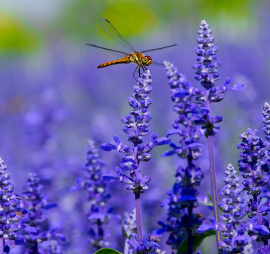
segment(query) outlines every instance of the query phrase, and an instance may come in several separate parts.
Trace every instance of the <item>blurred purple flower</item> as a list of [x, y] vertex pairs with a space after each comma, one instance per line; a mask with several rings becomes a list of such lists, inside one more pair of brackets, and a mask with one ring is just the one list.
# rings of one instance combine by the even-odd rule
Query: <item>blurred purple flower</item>
[[[66, 112], [59, 104], [59, 97], [55, 88], [51, 87], [42, 90], [39, 99], [39, 104], [32, 110], [25, 113], [24, 117], [24, 121], [26, 137], [26, 141], [30, 151], [31, 155], [30, 159], [26, 163], [25, 168], [31, 168], [31, 172], [38, 172], [40, 179], [46, 188], [49, 185], [53, 186], [54, 184], [58, 182], [58, 175], [54, 174], [57, 162], [60, 161], [57, 140], [55, 132], [56, 126], [65, 119]], [[52, 195], [51, 189], [54, 189], [52, 188], [45, 190]], [[57, 165], [59, 169], [62, 166]]]
[[49, 203], [46, 197], [43, 192], [43, 187], [40, 183], [40, 179], [38, 178], [37, 174], [33, 173], [29, 173], [27, 180], [24, 186], [24, 191], [22, 195], [22, 207], [28, 210], [28, 219], [26, 223], [31, 229], [35, 229], [35, 232], [27, 230], [26, 229], [24, 235], [26, 242], [25, 253], [44, 253], [41, 243], [48, 242], [45, 244], [51, 244], [50, 241], [54, 241], [54, 246], [58, 245], [57, 250], [61, 249], [59, 243], [65, 241], [65, 237], [61, 233], [57, 233], [57, 229], [46, 229], [47, 217], [43, 214], [43, 210], [47, 210], [57, 206], [55, 203]]
[[137, 231], [136, 218], [136, 211], [135, 209], [130, 213], [125, 213], [125, 214], [123, 222], [123, 230], [122, 228], [125, 237], [129, 239], [134, 236], [135, 238], [136, 236]]
[[19, 230], [23, 228], [32, 232], [33, 232], [32, 228], [27, 227], [24, 223], [26, 222], [28, 218], [26, 215], [27, 211], [24, 209], [20, 209], [19, 205], [20, 207], [21, 200], [19, 196], [13, 193], [15, 185], [10, 179], [10, 172], [7, 171], [7, 167], [4, 162], [0, 157], [0, 204], [1, 208], [0, 215], [0, 251], [2, 254], [4, 247], [8, 252], [9, 248], [13, 248], [16, 244], [17, 245], [25, 244], [25, 238], [20, 234]]
[[109, 243], [106, 239], [109, 235], [106, 229], [104, 224], [108, 224], [111, 219], [112, 215], [112, 209], [108, 207], [107, 203], [111, 196], [106, 190], [106, 183], [102, 178], [104, 162], [100, 159], [98, 151], [93, 140], [88, 140], [87, 161], [84, 168], [84, 179], [77, 179], [77, 185], [72, 188], [72, 191], [81, 189], [85, 191], [87, 200], [90, 206], [87, 216], [91, 226], [88, 234], [90, 235], [89, 240], [92, 246], [98, 250], [109, 245]]

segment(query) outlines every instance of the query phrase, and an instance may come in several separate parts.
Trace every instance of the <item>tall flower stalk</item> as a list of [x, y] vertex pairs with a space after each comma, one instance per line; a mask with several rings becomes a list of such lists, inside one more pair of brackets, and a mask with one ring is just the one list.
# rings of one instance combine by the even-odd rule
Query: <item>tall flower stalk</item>
[[[223, 119], [218, 116], [217, 121], [213, 121], [211, 117], [211, 102], [217, 101], [215, 94], [216, 90], [214, 82], [219, 78], [218, 70], [217, 68], [221, 65], [216, 55], [217, 48], [213, 44], [214, 40], [214, 36], [212, 35], [212, 31], [209, 26], [205, 21], [202, 21], [198, 32], [199, 36], [197, 38], [198, 45], [196, 49], [197, 59], [197, 64], [193, 65], [196, 74], [195, 79], [199, 81], [206, 90], [204, 95], [205, 111], [203, 118], [204, 119], [203, 123], [206, 130], [205, 135], [208, 140], [209, 160], [210, 166], [211, 178], [212, 194], [213, 204], [214, 216], [217, 222], [219, 221], [218, 207], [217, 198], [216, 179], [215, 172], [214, 149], [213, 144], [214, 128], [214, 122], [219, 122]], [[219, 232], [217, 230], [217, 241], [221, 241]]]
[[[150, 239], [149, 237], [143, 238], [142, 218], [141, 209], [141, 194], [149, 188], [148, 183], [152, 178], [148, 175], [143, 177], [139, 166], [141, 161], [148, 162], [151, 158], [150, 151], [157, 145], [162, 145], [170, 142], [169, 138], [157, 138], [157, 134], [153, 133], [147, 143], [143, 144], [144, 140], [143, 137], [149, 134], [148, 128], [149, 122], [152, 118], [147, 108], [152, 104], [152, 100], [149, 98], [149, 94], [152, 90], [151, 86], [152, 80], [150, 71], [146, 71], [139, 80], [139, 81], [134, 87], [134, 92], [130, 98], [128, 98], [128, 102], [132, 109], [129, 115], [120, 119], [125, 125], [124, 132], [128, 134], [128, 139], [132, 144], [132, 146], [124, 145], [116, 135], [114, 138], [116, 144], [106, 143], [102, 144], [101, 148], [106, 151], [115, 150], [124, 154], [120, 166], [116, 168], [117, 176], [105, 176], [105, 180], [119, 180], [126, 185], [126, 189], [133, 191], [135, 198], [137, 232], [137, 240], [133, 238], [129, 241], [134, 253], [141, 253], [142, 250], [148, 251]], [[156, 244], [153, 243], [154, 249], [157, 249]]]
[[178, 96], [178, 93], [184, 90], [188, 90], [189, 85], [184, 76], [169, 62], [164, 62], [167, 72], [167, 76], [169, 80], [169, 84], [171, 91], [171, 98], [175, 105], [173, 108], [178, 115], [173, 124], [173, 129], [168, 132], [167, 136], [175, 136], [180, 137], [179, 144], [170, 143], [172, 150], [163, 154], [167, 156], [177, 155], [180, 158], [186, 161], [186, 167], [182, 166], [182, 160], [175, 174], [176, 180], [171, 191], [167, 192], [169, 198], [163, 201], [162, 205], [169, 204], [167, 219], [169, 225], [160, 221], [159, 223], [163, 228], [156, 231], [157, 235], [166, 231], [170, 233], [167, 244], [171, 245], [174, 250], [178, 249], [185, 239], [187, 239], [188, 245], [188, 253], [192, 254], [194, 249], [194, 235], [197, 235], [196, 230], [202, 221], [199, 215], [194, 213], [194, 209], [199, 205], [196, 197], [198, 194], [196, 187], [200, 185], [200, 183], [203, 178], [203, 171], [199, 167], [195, 165], [195, 161], [201, 156], [202, 146], [200, 142], [201, 133], [198, 127], [193, 123], [194, 115], [189, 107], [192, 103], [192, 95]]
[[[219, 128], [216, 124], [222, 121], [222, 117], [218, 115], [214, 117], [211, 116], [211, 104], [214, 102], [220, 102], [224, 98], [226, 90], [240, 90], [243, 85], [235, 85], [229, 89], [228, 85], [231, 80], [227, 78], [224, 84], [218, 87], [215, 86], [215, 81], [219, 79], [218, 68], [221, 64], [216, 55], [217, 47], [213, 45], [214, 40], [214, 36], [212, 35], [212, 31], [206, 21], [203, 20], [200, 25], [197, 39], [198, 45], [195, 51], [197, 55], [197, 63], [192, 66], [196, 73], [195, 79], [198, 80], [205, 89], [205, 91], [196, 91], [193, 95], [197, 95], [196, 100], [200, 105], [193, 108], [194, 112], [198, 112], [201, 115], [199, 119], [195, 120], [195, 123], [200, 124], [205, 131], [205, 135], [208, 140], [209, 160], [211, 176], [212, 198], [215, 221], [219, 222], [219, 215], [216, 182], [215, 169], [214, 148], [213, 139], [214, 135]], [[218, 243], [221, 239], [219, 231], [216, 231], [217, 247], [218, 248]]]
[[251, 239], [246, 234], [245, 225], [245, 221], [244, 217], [246, 216], [245, 209], [247, 204], [243, 195], [241, 195], [243, 192], [243, 186], [240, 185], [240, 178], [236, 176], [237, 172], [231, 164], [229, 164], [225, 171], [225, 175], [224, 180], [225, 184], [221, 192], [225, 196], [219, 204], [220, 209], [223, 211], [221, 218], [224, 221], [225, 229], [222, 233], [223, 237], [224, 237], [223, 241], [220, 241], [219, 244], [223, 250], [224, 253], [242, 253], [245, 249], [250, 248]]
[[250, 198], [247, 204], [246, 212], [250, 220], [247, 224], [247, 230], [252, 239], [263, 243], [263, 246], [256, 252], [261, 254], [265, 253], [269, 253], [270, 249], [269, 243], [270, 235], [270, 222], [267, 216], [270, 210], [270, 203], [266, 188], [268, 181], [270, 169], [269, 156], [269, 150], [270, 108], [268, 103], [265, 103], [263, 109], [263, 122], [265, 125], [263, 130], [266, 135], [265, 140], [258, 135], [259, 131], [255, 129], [246, 129], [248, 130], [239, 136], [242, 140], [237, 147], [243, 151], [239, 154], [241, 158], [238, 162], [240, 171], [243, 178], [245, 179], [242, 183], [247, 194]]
[[246, 235], [246, 229], [245, 218], [246, 214], [245, 210], [247, 206], [247, 203], [243, 195], [243, 187], [240, 183], [240, 178], [236, 176], [237, 172], [230, 163], [225, 170], [225, 175], [226, 175], [223, 179], [225, 183], [224, 187], [222, 188], [221, 193], [224, 196], [219, 204], [219, 207], [223, 212], [220, 218], [223, 222], [217, 222], [212, 216], [210, 219], [213, 225], [202, 224], [198, 229], [198, 232], [203, 233], [209, 230], [214, 230], [218, 231], [222, 234], [223, 238], [219, 241], [219, 245], [221, 249], [222, 254], [245, 253], [250, 253], [252, 247], [251, 242], [251, 238]]
[[[203, 130], [205, 135], [208, 140], [209, 160], [211, 176], [212, 196], [214, 216], [217, 223], [219, 222], [219, 214], [217, 198], [214, 152], [213, 137], [219, 128], [216, 124], [222, 121], [222, 117], [218, 115], [214, 117], [211, 116], [211, 104], [214, 102], [220, 102], [224, 97], [227, 90], [241, 90], [243, 86], [237, 84], [231, 87], [228, 87], [230, 80], [228, 77], [223, 85], [216, 87], [214, 82], [219, 79], [218, 68], [221, 64], [216, 55], [217, 47], [213, 45], [214, 40], [214, 36], [212, 35], [212, 31], [206, 21], [203, 20], [200, 25], [197, 39], [198, 45], [195, 51], [197, 55], [197, 63], [192, 66], [196, 74], [195, 79], [199, 81], [205, 90], [195, 88], [189, 82], [183, 82], [183, 85], [179, 86], [176, 78], [171, 81], [172, 94], [173, 98], [177, 98], [180, 100], [185, 98], [190, 101], [188, 107], [186, 108], [181, 105], [179, 106], [175, 106], [175, 110], [179, 113], [185, 112], [181, 118], [181, 120], [186, 128], [190, 122], [197, 125], [202, 125], [201, 129]], [[217, 249], [219, 249], [218, 243], [221, 239], [219, 231], [216, 231], [216, 241]], [[185, 121], [187, 111], [190, 115], [189, 121]], [[182, 135], [181, 131], [177, 130], [173, 132]], [[198, 147], [197, 142], [196, 142], [194, 147]], [[179, 76], [179, 80], [183, 79], [183, 77]], [[178, 148], [175, 146], [174, 150]]]
[[48, 222], [47, 217], [43, 214], [43, 210], [47, 210], [57, 206], [55, 203], [48, 203], [47, 198], [43, 192], [43, 187], [40, 183], [40, 179], [38, 178], [37, 174], [33, 173], [29, 173], [27, 180], [24, 186], [24, 191], [22, 195], [23, 204], [23, 208], [27, 209], [29, 218], [26, 225], [35, 229], [35, 234], [25, 231], [24, 237], [26, 238], [25, 254], [43, 253], [45, 250], [42, 248], [47, 244], [46, 250], [50, 253], [62, 253], [59, 243], [65, 241], [65, 237], [54, 228], [49, 229], [45, 227], [45, 223]]
[[106, 182], [102, 179], [104, 163], [100, 158], [98, 151], [93, 140], [89, 140], [88, 143], [87, 160], [85, 164], [84, 171], [84, 179], [77, 179], [77, 186], [73, 187], [72, 190], [76, 190], [80, 189], [84, 190], [86, 194], [86, 198], [89, 203], [87, 218], [91, 226], [89, 232], [89, 241], [92, 246], [97, 250], [98, 250], [109, 245], [108, 236], [108, 230], [106, 230], [106, 225], [110, 222], [112, 215], [112, 209], [108, 205], [108, 200], [112, 197], [106, 190], [107, 186]]

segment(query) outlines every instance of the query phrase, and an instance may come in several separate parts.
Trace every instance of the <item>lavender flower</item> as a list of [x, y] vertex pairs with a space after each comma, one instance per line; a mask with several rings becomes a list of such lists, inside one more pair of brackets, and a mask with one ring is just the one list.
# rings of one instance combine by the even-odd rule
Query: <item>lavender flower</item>
[[[253, 196], [253, 200], [256, 204], [258, 201], [258, 197], [262, 191], [262, 187], [267, 183], [267, 179], [265, 179], [262, 171], [259, 165], [259, 161], [264, 157], [264, 153], [262, 151], [265, 147], [264, 143], [261, 137], [256, 135], [260, 132], [257, 130], [247, 129], [247, 131], [239, 136], [243, 141], [236, 147], [244, 151], [240, 153], [241, 160], [238, 161], [240, 171], [242, 175], [246, 180], [243, 180], [244, 190], [248, 192], [246, 193]], [[249, 217], [253, 217], [257, 214], [256, 209], [253, 213], [252, 202], [250, 204], [250, 210]]]
[[[226, 196], [219, 205], [224, 213], [221, 217], [225, 224], [216, 223], [213, 219], [216, 230], [221, 231], [226, 240], [218, 242], [224, 253], [250, 253], [252, 248], [251, 244], [251, 240], [255, 240], [259, 242], [263, 242], [263, 246], [256, 253], [268, 253], [270, 249], [268, 243], [270, 238], [269, 221], [266, 216], [270, 210], [270, 205], [269, 196], [264, 194], [266, 192], [265, 187], [268, 181], [263, 172], [269, 172], [268, 162], [269, 158], [268, 148], [269, 144], [268, 140], [269, 136], [268, 128], [269, 120], [269, 106], [266, 102], [263, 109], [263, 121], [265, 125], [263, 129], [266, 135], [265, 141], [257, 135], [260, 131], [249, 129], [244, 133], [239, 136], [243, 140], [236, 148], [243, 150], [240, 154], [241, 159], [238, 161], [239, 169], [244, 180], [240, 187], [239, 180], [233, 167], [229, 165], [224, 173], [228, 176], [224, 178], [226, 184], [222, 190], [222, 194]], [[213, 228], [207, 225], [202, 225], [198, 230], [202, 232]], [[244, 192], [251, 197], [247, 203], [244, 198], [239, 195]], [[246, 215], [251, 219], [248, 221], [244, 218]], [[248, 236], [244, 234], [247, 232]]]
[[259, 249], [257, 253], [268, 253], [269, 249], [270, 229], [267, 215], [270, 210], [270, 206], [269, 195], [264, 195], [267, 193], [266, 186], [268, 182], [267, 174], [269, 170], [269, 118], [270, 112], [268, 103], [265, 103], [263, 109], [263, 122], [265, 125], [263, 130], [266, 135], [265, 140], [258, 136], [259, 131], [255, 129], [256, 130], [249, 129], [244, 133], [240, 135], [242, 142], [236, 148], [243, 150], [240, 154], [241, 159], [238, 162], [241, 174], [245, 180], [242, 183], [246, 192], [250, 197], [249, 202], [248, 200], [246, 211], [248, 216], [251, 220], [247, 223], [246, 228], [252, 239], [259, 242], [263, 242], [263, 246]]
[[[40, 176], [43, 183], [46, 182], [46, 185], [51, 185], [56, 184], [57, 178], [52, 176], [58, 160], [57, 140], [54, 130], [57, 123], [61, 122], [65, 116], [65, 112], [59, 105], [59, 99], [56, 92], [55, 88], [45, 88], [41, 93], [38, 109], [33, 110], [26, 113], [24, 121], [25, 121], [28, 145], [32, 145], [30, 147], [32, 155], [30, 160], [28, 160], [26, 167], [30, 167], [34, 172], [38, 172]], [[47, 192], [51, 192], [48, 188]]]
[[30, 232], [34, 231], [30, 228], [23, 225], [27, 219], [25, 215], [26, 211], [22, 209], [22, 210], [19, 209], [20, 201], [20, 197], [13, 193], [15, 184], [10, 180], [10, 172], [7, 171], [7, 167], [4, 162], [0, 157], [0, 205], [1, 209], [0, 214], [0, 251], [2, 254], [5, 248], [5, 252], [16, 245], [20, 245], [25, 243], [25, 240], [18, 231], [22, 228], [24, 228]]
[[153, 238], [149, 233], [145, 238], [140, 241], [140, 244], [133, 236], [129, 241], [129, 243], [131, 247], [132, 247], [128, 253], [129, 254], [144, 254], [148, 253], [159, 254], [164, 254], [167, 252], [162, 251], [157, 243], [155, 238]]
[[84, 170], [85, 175], [83, 180], [78, 178], [77, 182], [77, 186], [72, 189], [74, 190], [83, 189], [87, 196], [86, 198], [89, 203], [90, 207], [87, 216], [90, 223], [91, 227], [88, 233], [90, 236], [89, 241], [93, 247], [98, 250], [109, 245], [109, 242], [105, 239], [108, 237], [108, 233], [105, 228], [105, 224], [108, 224], [111, 219], [112, 215], [112, 209], [108, 207], [107, 203], [111, 196], [106, 190], [106, 182], [102, 178], [104, 162], [100, 158], [97, 149], [93, 140], [88, 140], [87, 161], [85, 165]]
[[[50, 241], [53, 241], [55, 246], [60, 244], [58, 243], [65, 240], [64, 236], [56, 231], [56, 229], [45, 229], [45, 224], [47, 217], [43, 215], [43, 209], [47, 210], [57, 206], [55, 203], [49, 203], [46, 197], [43, 192], [43, 187], [40, 183], [40, 180], [35, 173], [29, 173], [27, 180], [24, 186], [24, 191], [22, 195], [23, 203], [23, 208], [27, 209], [29, 218], [26, 224], [36, 230], [34, 234], [31, 232], [25, 231], [26, 246], [25, 247], [25, 253], [44, 253], [44, 249], [42, 248], [40, 244], [47, 241], [47, 244], [51, 244]], [[59, 245], [57, 248], [60, 249]]]
[[[149, 133], [148, 129], [149, 123], [152, 117], [148, 111], [148, 107], [151, 105], [152, 101], [148, 96], [152, 89], [151, 86], [152, 80], [150, 71], [146, 71], [140, 79], [136, 86], [134, 86], [134, 93], [128, 100], [129, 104], [132, 108], [129, 115], [120, 120], [125, 124], [124, 132], [128, 134], [128, 140], [133, 144], [133, 148], [123, 144], [117, 136], [114, 137], [116, 144], [106, 143], [102, 144], [101, 148], [106, 151], [116, 150], [124, 154], [119, 168], [116, 169], [118, 176], [107, 176], [103, 179], [109, 180], [119, 180], [126, 185], [126, 189], [132, 190], [135, 195], [136, 207], [136, 214], [137, 228], [138, 232], [137, 237], [138, 244], [140, 244], [142, 239], [141, 210], [141, 201], [140, 196], [144, 191], [148, 189], [148, 183], [152, 178], [149, 176], [143, 176], [139, 168], [139, 163], [142, 161], [149, 161], [151, 158], [150, 151], [157, 145], [162, 145], [171, 142], [168, 138], [158, 138], [156, 133], [152, 134], [149, 142], [143, 145], [143, 137]], [[123, 172], [123, 171], [129, 173], [129, 176]]]
[[199, 118], [194, 123], [200, 124], [205, 131], [205, 137], [213, 136], [219, 128], [216, 124], [222, 121], [222, 117], [218, 115], [212, 118], [211, 113], [210, 104], [214, 102], [219, 102], [224, 99], [226, 92], [230, 90], [241, 90], [244, 86], [241, 84], [236, 84], [229, 88], [228, 86], [231, 80], [227, 78], [222, 86], [215, 87], [215, 81], [219, 79], [218, 67], [220, 67], [221, 63], [216, 55], [217, 47], [213, 45], [214, 40], [214, 36], [212, 35], [212, 31], [206, 21], [203, 20], [201, 23], [200, 28], [198, 32], [199, 36], [197, 38], [198, 45], [195, 51], [197, 55], [197, 63], [193, 65], [193, 70], [194, 68], [196, 74], [195, 79], [200, 81], [201, 85], [206, 89], [205, 91], [198, 89], [194, 88], [190, 86], [187, 93], [196, 97], [196, 101], [199, 106], [192, 106], [193, 110], [193, 113], [198, 114]]
[[225, 171], [226, 176], [224, 179], [225, 185], [222, 189], [221, 193], [225, 196], [219, 204], [219, 206], [224, 213], [222, 214], [221, 218], [225, 224], [226, 230], [221, 233], [225, 239], [219, 243], [224, 253], [243, 253], [246, 247], [250, 248], [250, 246], [246, 246], [251, 243], [251, 238], [245, 235], [246, 231], [245, 228], [244, 217], [246, 216], [245, 209], [247, 204], [244, 198], [241, 194], [243, 191], [243, 187], [239, 183], [239, 177], [235, 174], [237, 173], [233, 166], [230, 163]]
[[129, 214], [130, 213], [125, 213], [123, 222], [122, 223], [122, 230], [123, 236], [126, 238], [125, 242], [124, 253], [126, 254], [128, 253], [130, 248], [129, 241], [132, 237], [135, 238], [137, 237], [137, 232], [136, 215], [136, 211], [135, 209]]
[[173, 125], [173, 129], [168, 132], [166, 136], [176, 135], [180, 137], [179, 145], [171, 143], [172, 150], [163, 154], [166, 156], [177, 155], [181, 158], [186, 160], [187, 167], [179, 166], [175, 174], [176, 182], [173, 187], [172, 191], [168, 191], [169, 198], [164, 201], [162, 205], [169, 204], [167, 220], [170, 224], [166, 224], [160, 221], [159, 224], [163, 227], [155, 232], [159, 234], [166, 232], [170, 233], [167, 244], [172, 245], [172, 249], [178, 249], [184, 240], [188, 238], [188, 253], [193, 253], [193, 239], [197, 228], [202, 222], [199, 215], [193, 213], [193, 209], [199, 204], [196, 198], [198, 192], [195, 186], [199, 186], [203, 176], [203, 171], [193, 163], [199, 157], [200, 157], [202, 149], [199, 140], [201, 136], [201, 133], [194, 123], [194, 115], [191, 110], [190, 107], [192, 103], [192, 96], [187, 93], [183, 96], [177, 96], [182, 90], [188, 90], [189, 84], [185, 79], [185, 77], [170, 63], [164, 62], [171, 91], [171, 99], [175, 104], [173, 109], [178, 115], [178, 116]]
[[265, 125], [263, 129], [264, 132], [266, 136], [265, 140], [266, 139], [268, 142], [270, 139], [270, 106], [266, 101], [263, 107], [263, 113], [262, 113], [264, 117], [263, 118], [263, 122]]
[[268, 173], [269, 175], [270, 169], [270, 106], [266, 101], [263, 107], [263, 113], [262, 111], [263, 117], [263, 122], [265, 126], [262, 129], [266, 136], [265, 135], [264, 145], [265, 149], [264, 150], [264, 160], [260, 162], [262, 171]]
[[136, 237], [137, 230], [136, 219], [136, 211], [135, 209], [130, 213], [125, 213], [123, 223], [123, 228], [122, 230], [125, 237], [129, 239], [132, 237]]
[[[198, 132], [194, 127], [190, 129], [190, 121], [193, 124], [202, 125], [201, 129], [204, 131], [205, 135], [208, 139], [209, 154], [209, 158], [211, 173], [211, 180], [214, 212], [215, 220], [218, 224], [219, 217], [218, 212], [217, 198], [216, 183], [214, 158], [213, 137], [219, 128], [216, 124], [222, 121], [222, 117], [218, 115], [214, 117], [211, 116], [211, 103], [221, 101], [224, 97], [227, 90], [240, 90], [244, 85], [235, 85], [232, 87], [227, 87], [231, 80], [227, 78], [223, 86], [215, 87], [215, 81], [219, 79], [218, 68], [221, 64], [216, 55], [217, 47], [213, 45], [214, 37], [208, 24], [203, 20], [200, 25], [197, 39], [198, 45], [195, 51], [197, 55], [197, 63], [192, 66], [196, 74], [195, 79], [199, 81], [205, 90], [198, 89], [191, 86], [191, 84], [183, 80], [183, 75], [178, 74], [175, 70], [170, 71], [176, 76], [170, 81], [173, 102], [177, 99], [186, 99], [189, 103], [175, 106], [174, 110], [183, 115], [176, 123], [182, 123], [187, 128], [189, 135], [193, 132], [195, 136]], [[172, 145], [173, 151], [168, 153], [168, 155], [172, 154], [177, 150], [182, 152], [183, 148]], [[180, 130], [176, 127], [172, 133], [184, 136]], [[198, 147], [196, 139], [192, 142], [192, 146]], [[217, 231], [217, 249], [220, 236]], [[190, 116], [187, 120], [186, 114], [190, 114]], [[169, 64], [164, 63], [167, 68]], [[169, 78], [172, 76], [170, 73]]]

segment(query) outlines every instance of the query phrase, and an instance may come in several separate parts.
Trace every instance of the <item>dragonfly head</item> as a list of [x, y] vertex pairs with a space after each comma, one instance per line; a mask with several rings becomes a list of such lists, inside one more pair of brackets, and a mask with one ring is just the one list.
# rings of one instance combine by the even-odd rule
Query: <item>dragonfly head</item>
[[144, 56], [143, 61], [142, 60], [143, 65], [148, 66], [152, 63], [152, 58], [149, 56]]

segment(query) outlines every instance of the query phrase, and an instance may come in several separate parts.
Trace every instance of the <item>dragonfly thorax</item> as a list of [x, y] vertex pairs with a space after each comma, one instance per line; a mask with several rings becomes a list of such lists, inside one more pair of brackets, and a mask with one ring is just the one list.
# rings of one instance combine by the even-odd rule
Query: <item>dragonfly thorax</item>
[[139, 66], [149, 66], [152, 62], [152, 58], [149, 56], [145, 56], [141, 53], [139, 52], [134, 52], [134, 53], [129, 55], [130, 57], [130, 61], [133, 62]]

